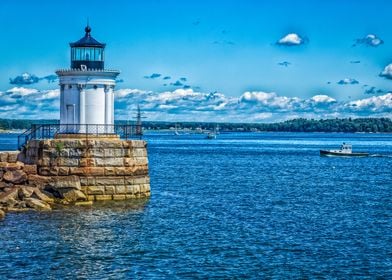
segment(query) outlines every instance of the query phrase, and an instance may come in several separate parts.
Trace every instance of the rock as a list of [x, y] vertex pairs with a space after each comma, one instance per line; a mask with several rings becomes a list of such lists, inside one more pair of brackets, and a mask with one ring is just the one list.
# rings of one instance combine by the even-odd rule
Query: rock
[[27, 205], [25, 201], [17, 201], [17, 203], [13, 206], [18, 209], [23, 209], [27, 208]]
[[46, 211], [51, 210], [51, 208], [49, 204], [45, 202], [35, 198], [27, 198], [23, 201], [25, 201], [27, 206], [36, 210], [42, 211]]
[[3, 220], [5, 217], [5, 212], [4, 211], [0, 209], [0, 220]]
[[25, 182], [27, 179], [27, 175], [24, 171], [20, 170], [16, 170], [12, 171], [6, 171], [3, 177], [4, 180], [15, 184], [19, 184]]
[[10, 151], [12, 152], [8, 152], [8, 162], [11, 163], [16, 163], [18, 156], [20, 152], [18, 151]]
[[80, 180], [78, 176], [59, 176], [57, 177], [52, 177], [53, 181], [48, 184], [51, 187], [55, 189], [75, 189], [80, 190], [81, 188]]
[[24, 172], [28, 175], [36, 175], [37, 173], [37, 165], [33, 164], [29, 165], [31, 164], [25, 164], [23, 168]]
[[91, 206], [93, 205], [93, 201], [78, 201], [80, 202], [75, 202], [75, 206]]
[[0, 191], [4, 189], [5, 188], [6, 188], [10, 186], [6, 183], [2, 181], [0, 183]]
[[38, 175], [28, 175], [28, 180], [30, 185], [34, 185], [38, 187], [42, 187], [49, 184], [52, 180], [51, 177], [42, 176]]
[[5, 192], [0, 194], [0, 204], [4, 205], [5, 206], [13, 206], [18, 198], [18, 190], [17, 188], [13, 188]]
[[32, 196], [33, 197], [48, 203], [53, 203], [54, 201], [55, 200], [42, 192], [37, 188], [35, 188]]
[[87, 198], [85, 194], [79, 190], [73, 189], [65, 190], [67, 189], [60, 189], [59, 191], [61, 194], [63, 199], [64, 199], [70, 202], [85, 201], [87, 200]]
[[8, 152], [0, 152], [0, 161], [3, 162], [7, 162], [8, 160]]
[[19, 170], [23, 169], [24, 165], [22, 162], [17, 162], [15, 163], [7, 163], [7, 166], [4, 167], [5, 172], [6, 171], [10, 171]]
[[30, 198], [34, 191], [34, 189], [33, 187], [25, 186], [14, 186], [18, 188], [18, 196], [20, 200], [23, 200], [25, 198]]

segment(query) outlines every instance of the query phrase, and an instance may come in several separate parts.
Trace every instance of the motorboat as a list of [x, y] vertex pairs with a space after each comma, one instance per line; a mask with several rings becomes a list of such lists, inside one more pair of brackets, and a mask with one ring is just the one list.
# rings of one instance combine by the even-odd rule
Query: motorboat
[[353, 152], [352, 149], [352, 145], [347, 143], [343, 143], [340, 148], [339, 150], [320, 150], [320, 156], [333, 157], [365, 157], [369, 156], [369, 153], [361, 152]]

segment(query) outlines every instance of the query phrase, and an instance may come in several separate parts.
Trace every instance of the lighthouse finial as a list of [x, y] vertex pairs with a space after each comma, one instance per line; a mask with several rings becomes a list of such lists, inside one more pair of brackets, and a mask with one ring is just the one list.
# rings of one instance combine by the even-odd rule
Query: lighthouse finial
[[86, 36], [90, 37], [88, 36], [90, 36], [91, 28], [89, 25], [89, 19], [87, 16], [87, 24], [85, 28]]

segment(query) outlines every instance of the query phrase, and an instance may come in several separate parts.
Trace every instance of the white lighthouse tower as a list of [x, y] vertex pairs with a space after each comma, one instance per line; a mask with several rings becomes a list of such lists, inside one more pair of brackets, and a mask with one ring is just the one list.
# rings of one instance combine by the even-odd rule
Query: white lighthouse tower
[[99, 42], [91, 36], [91, 30], [90, 26], [86, 26], [85, 31], [85, 36], [79, 40], [70, 44], [71, 50], [71, 65], [70, 69], [62, 69], [55, 72], [59, 77], [61, 90], [60, 97], [60, 125], [65, 128], [62, 132], [73, 133], [82, 133], [89, 132], [89, 125], [99, 125], [105, 129], [103, 132], [113, 133], [114, 117], [114, 87], [119, 71], [115, 70], [108, 70], [104, 68], [104, 58], [105, 44]]

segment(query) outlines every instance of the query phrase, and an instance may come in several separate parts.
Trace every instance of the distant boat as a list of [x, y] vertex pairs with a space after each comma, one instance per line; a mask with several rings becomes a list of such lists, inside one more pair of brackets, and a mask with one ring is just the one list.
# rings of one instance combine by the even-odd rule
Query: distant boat
[[209, 132], [206, 137], [208, 139], [216, 139], [217, 135], [216, 137], [216, 133], [212, 132]]
[[216, 139], [217, 137], [218, 132], [219, 134], [218, 130], [218, 126], [216, 126], [213, 131], [208, 132], [206, 138], [209, 139]]
[[178, 131], [178, 125], [176, 122], [175, 126], [175, 130], [174, 134], [177, 136], [181, 135], [180, 134]]
[[369, 156], [369, 153], [359, 152], [352, 152], [352, 145], [345, 143], [343, 143], [340, 148], [339, 150], [320, 150], [320, 156], [331, 157], [365, 157]]

